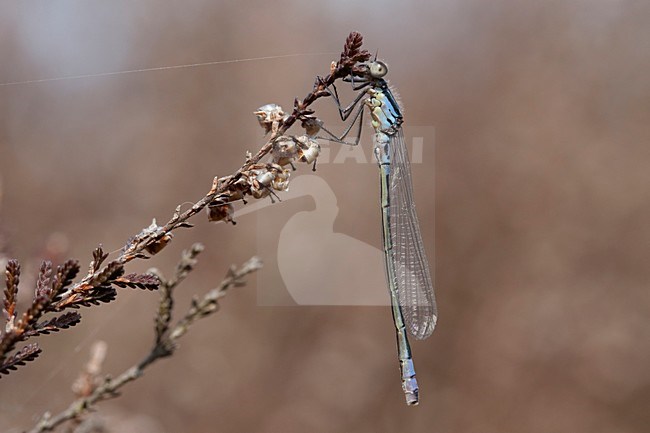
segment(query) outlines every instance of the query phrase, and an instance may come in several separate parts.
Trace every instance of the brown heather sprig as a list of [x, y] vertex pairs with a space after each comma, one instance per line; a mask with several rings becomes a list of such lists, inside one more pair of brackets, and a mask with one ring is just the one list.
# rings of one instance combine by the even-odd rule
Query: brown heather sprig
[[[234, 223], [231, 216], [232, 203], [240, 200], [245, 203], [246, 197], [261, 198], [274, 196], [273, 190], [284, 191], [288, 183], [288, 165], [295, 169], [293, 162], [315, 163], [320, 148], [313, 138], [320, 126], [311, 106], [319, 98], [331, 96], [329, 88], [338, 80], [354, 75], [362, 75], [365, 70], [360, 63], [370, 59], [370, 53], [362, 48], [363, 36], [353, 31], [346, 40], [339, 60], [331, 64], [329, 74], [323, 77], [317, 77], [311, 91], [302, 99], [294, 99], [292, 112], [286, 115], [278, 106], [266, 106], [264, 114], [269, 116], [264, 126], [271, 136], [255, 155], [247, 153], [244, 164], [230, 176], [215, 177], [207, 194], [183, 212], [178, 205], [168, 223], [159, 226], [156, 221], [128, 240], [116, 258], [107, 262], [108, 256], [100, 246], [95, 250], [86, 275], [75, 283], [80, 267], [77, 261], [69, 260], [52, 272], [52, 265], [45, 261], [39, 271], [33, 301], [17, 322], [16, 300], [21, 268], [16, 261], [9, 261], [6, 266], [3, 310], [6, 317], [5, 329], [0, 336], [0, 376], [36, 358], [42, 350], [35, 344], [29, 344], [16, 351], [16, 344], [29, 338], [66, 329], [79, 323], [81, 317], [78, 312], [67, 312], [48, 319], [42, 319], [45, 314], [86, 307], [112, 301], [117, 293], [114, 287], [153, 290], [160, 288], [161, 299], [155, 321], [155, 340], [152, 350], [141, 362], [114, 379], [106, 378], [101, 382], [87, 381], [88, 386], [77, 401], [73, 402], [67, 410], [53, 417], [46, 415], [31, 432], [49, 431], [65, 421], [77, 419], [97, 402], [114, 397], [123, 385], [141, 376], [147, 366], [159, 359], [173, 354], [177, 347], [177, 340], [189, 330], [192, 324], [218, 310], [220, 300], [230, 288], [242, 285], [245, 276], [261, 267], [259, 259], [253, 258], [238, 269], [232, 268], [219, 287], [210, 291], [201, 299], [195, 298], [186, 314], [172, 327], [173, 290], [195, 266], [197, 256], [204, 248], [197, 244], [184, 254], [174, 276], [167, 281], [158, 273], [141, 275], [135, 274], [124, 275], [124, 265], [135, 259], [147, 259], [159, 253], [171, 240], [175, 229], [192, 227], [188, 220], [207, 207], [210, 221], [223, 220]], [[301, 121], [307, 135], [297, 137], [284, 135], [297, 121]], [[263, 159], [270, 156], [271, 162], [262, 163]]]
[[55, 293], [54, 296], [56, 296], [61, 293], [64, 288], [68, 287], [72, 284], [74, 279], [77, 275], [80, 269], [78, 261], [70, 259], [65, 262], [65, 263], [57, 268], [57, 272], [54, 278], [54, 281], [52, 285], [52, 288]]
[[20, 267], [17, 261], [11, 259], [7, 264], [5, 274], [4, 309], [6, 320], [5, 328], [0, 337], [0, 376], [14, 370], [18, 366], [35, 359], [41, 351], [36, 344], [27, 345], [13, 354], [9, 355], [15, 348], [17, 343], [39, 335], [45, 335], [75, 326], [82, 319], [78, 312], [69, 312], [47, 319], [40, 320], [45, 314], [59, 312], [68, 308], [75, 309], [112, 301], [117, 293], [113, 286], [155, 290], [158, 286], [159, 282], [156, 276], [146, 274], [142, 275], [134, 274], [123, 276], [123, 264], [113, 261], [102, 267], [108, 255], [99, 246], [93, 253], [93, 260], [90, 265], [88, 275], [79, 283], [75, 285], [73, 281], [79, 271], [78, 260], [69, 260], [57, 268], [53, 276], [52, 264], [46, 261], [42, 263], [37, 277], [34, 298], [29, 306], [16, 323], [16, 299], [19, 285]]
[[25, 365], [26, 362], [32, 361], [38, 357], [41, 351], [37, 344], [33, 343], [25, 346], [4, 361], [0, 367], [0, 374], [7, 374], [11, 371], [16, 370], [18, 366]]
[[9, 260], [6, 267], [5, 278], [6, 283], [4, 293], [4, 311], [7, 322], [13, 323], [16, 313], [16, 300], [20, 276], [20, 264], [15, 260]]
[[[113, 379], [108, 376], [101, 378], [99, 374], [106, 348], [102, 345], [94, 346], [90, 361], [73, 386], [75, 393], [79, 398], [70, 404], [67, 409], [54, 416], [46, 414], [29, 433], [38, 433], [52, 430], [64, 422], [74, 420], [81, 423], [83, 415], [92, 410], [96, 403], [117, 397], [121, 388], [130, 382], [142, 377], [147, 367], [157, 361], [174, 353], [178, 346], [177, 342], [190, 328], [193, 323], [217, 311], [219, 306], [218, 301], [233, 287], [238, 287], [245, 284], [244, 278], [262, 267], [261, 261], [255, 256], [238, 268], [232, 266], [218, 287], [210, 291], [200, 299], [194, 298], [186, 314], [173, 326], [169, 327], [173, 304], [168, 304], [163, 300], [171, 297], [164, 288], [167, 287], [169, 292], [184, 279], [196, 264], [196, 257], [203, 249], [203, 245], [195, 244], [189, 251], [185, 251], [177, 267], [176, 274], [171, 280], [165, 281], [160, 277], [162, 290], [160, 290], [161, 304], [155, 319], [155, 328], [156, 338], [152, 349], [142, 360]], [[160, 324], [164, 324], [164, 331], [160, 330]], [[163, 303], [169, 307], [162, 308]]]
[[79, 323], [81, 319], [81, 315], [77, 312], [68, 312], [58, 316], [54, 317], [51, 319], [37, 324], [32, 330], [25, 332], [24, 337], [29, 337], [37, 335], [46, 335], [63, 329], [67, 329]]
[[132, 273], [122, 277], [116, 278], [113, 282], [113, 284], [121, 288], [130, 288], [146, 290], [156, 290], [159, 288], [160, 282], [157, 276], [149, 274], [140, 274]]
[[[179, 205], [169, 221], [163, 226], [156, 225], [155, 220], [138, 234], [129, 239], [117, 258], [107, 263], [108, 254], [100, 247], [94, 250], [88, 273], [77, 283], [72, 282], [80, 270], [78, 261], [70, 260], [59, 267], [53, 278], [51, 262], [43, 262], [38, 275], [36, 293], [30, 306], [18, 322], [14, 324], [16, 315], [15, 304], [20, 271], [17, 262], [11, 261], [7, 266], [4, 308], [7, 319], [7, 326], [0, 339], [0, 374], [6, 358], [18, 342], [37, 335], [45, 334], [69, 327], [79, 322], [80, 316], [64, 316], [39, 324], [40, 317], [49, 312], [55, 312], [70, 308], [88, 307], [112, 301], [116, 298], [117, 292], [114, 287], [124, 287], [154, 290], [160, 286], [159, 278], [151, 275], [124, 274], [124, 265], [137, 258], [147, 259], [161, 251], [172, 239], [172, 232], [177, 229], [193, 227], [187, 220], [210, 205], [209, 219], [214, 220], [223, 219], [233, 222], [229, 210], [233, 201], [244, 200], [247, 195], [254, 198], [273, 197], [272, 188], [263, 182], [269, 182], [273, 188], [280, 190], [286, 189], [288, 174], [280, 164], [292, 164], [292, 158], [274, 159], [274, 163], [260, 164], [261, 160], [279, 146], [290, 147], [292, 140], [298, 149], [297, 160], [310, 163], [314, 161], [319, 147], [307, 138], [288, 137], [284, 135], [297, 120], [301, 120], [307, 131], [313, 127], [314, 111], [309, 108], [318, 98], [331, 96], [329, 88], [336, 81], [361, 71], [358, 64], [370, 58], [370, 52], [361, 49], [363, 38], [358, 32], [352, 32], [346, 40], [339, 61], [332, 63], [329, 75], [317, 78], [312, 90], [302, 100], [295, 98], [292, 112], [285, 116], [278, 107], [277, 111], [283, 115], [274, 119], [270, 138], [255, 155], [248, 155], [243, 166], [232, 175], [214, 179], [210, 191], [189, 209], [182, 213]], [[175, 284], [182, 280], [182, 273], [177, 273], [175, 282], [165, 286], [164, 295], [160, 304], [160, 321], [157, 325], [157, 341], [161, 341], [164, 333], [168, 331], [169, 318], [165, 312], [173, 307], [171, 296]], [[265, 181], [259, 179], [263, 175], [267, 176]], [[197, 312], [203, 310], [197, 305]]]
[[[129, 240], [116, 261], [123, 264], [137, 258], [147, 258], [159, 252], [171, 239], [172, 232], [178, 228], [189, 228], [193, 226], [187, 221], [208, 206], [217, 208], [216, 214], [220, 208], [229, 206], [230, 202], [243, 199], [247, 196], [255, 197], [254, 189], [248, 180], [249, 175], [265, 156], [270, 154], [278, 138], [282, 137], [297, 120], [305, 121], [313, 118], [314, 111], [309, 108], [317, 99], [331, 95], [328, 88], [338, 80], [361, 71], [357, 63], [370, 59], [370, 52], [361, 49], [363, 37], [358, 32], [352, 32], [347, 38], [339, 61], [332, 63], [329, 74], [324, 77], [317, 77], [312, 90], [302, 100], [295, 98], [292, 112], [281, 119], [273, 130], [269, 139], [255, 155], [248, 155], [245, 162], [236, 172], [229, 176], [214, 179], [212, 187], [206, 195], [185, 211], [181, 213], [181, 206], [177, 207], [172, 217], [166, 224], [159, 226], [154, 221], [151, 225]], [[221, 213], [223, 219], [229, 220], [229, 213], [225, 211]]]
[[[59, 267], [53, 278], [51, 263], [44, 262], [38, 275], [36, 293], [31, 305], [15, 325], [16, 295], [20, 273], [17, 262], [12, 261], [7, 264], [4, 309], [7, 320], [6, 328], [0, 338], [0, 374], [6, 358], [18, 342], [33, 336], [49, 333], [72, 326], [79, 322], [80, 316], [61, 316], [57, 319], [38, 323], [44, 313], [61, 311], [70, 308], [88, 307], [109, 302], [115, 299], [117, 292], [114, 287], [124, 287], [154, 290], [160, 286], [160, 279], [151, 275], [124, 274], [124, 265], [135, 259], [147, 259], [160, 252], [172, 239], [172, 232], [179, 228], [192, 228], [188, 220], [203, 209], [209, 207], [209, 219], [213, 221], [223, 219], [234, 223], [231, 216], [231, 202], [241, 200], [245, 202], [246, 197], [260, 198], [274, 195], [272, 189], [285, 190], [288, 183], [288, 171], [282, 165], [293, 165], [293, 157], [274, 157], [271, 163], [259, 163], [263, 158], [280, 149], [296, 148], [296, 161], [313, 163], [320, 148], [309, 136], [317, 120], [310, 106], [319, 98], [331, 96], [329, 89], [337, 80], [363, 72], [363, 68], [358, 64], [370, 59], [370, 52], [361, 49], [363, 40], [361, 34], [352, 31], [346, 40], [339, 61], [331, 64], [330, 73], [324, 77], [317, 77], [312, 90], [302, 100], [295, 98], [292, 112], [286, 116], [278, 106], [268, 132], [272, 132], [270, 138], [255, 155], [248, 154], [245, 163], [232, 175], [214, 179], [210, 191], [183, 213], [179, 205], [169, 221], [160, 227], [156, 221], [128, 240], [118, 257], [106, 263], [108, 256], [101, 247], [95, 249], [87, 274], [78, 282], [73, 282], [80, 269], [77, 261], [69, 260]], [[171, 297], [174, 286], [183, 278], [181, 273], [177, 273], [176, 279], [165, 285], [160, 305], [160, 321], [156, 324], [157, 334], [156, 341], [161, 341], [168, 328], [170, 319], [166, 312], [174, 306]], [[298, 137], [285, 136], [286, 132], [297, 120], [301, 120], [308, 136]], [[196, 304], [197, 312], [203, 311], [201, 306]]]
[[356, 63], [367, 61], [371, 55], [367, 50], [361, 50], [363, 42], [363, 38], [361, 34], [357, 32], [351, 32], [347, 38], [344, 47], [341, 57], [340, 63], [346, 63], [354, 65]]
[[[159, 282], [156, 276], [147, 274], [131, 274], [124, 276], [124, 265], [116, 260], [111, 261], [104, 265], [108, 255], [100, 246], [93, 251], [93, 259], [90, 264], [88, 274], [78, 283], [69, 286], [58, 294], [52, 307], [56, 312], [66, 308], [79, 308], [109, 302], [115, 299], [117, 293], [113, 286], [121, 288], [135, 288], [149, 290], [157, 290]], [[70, 274], [63, 275], [76, 275], [79, 266], [70, 268]]]

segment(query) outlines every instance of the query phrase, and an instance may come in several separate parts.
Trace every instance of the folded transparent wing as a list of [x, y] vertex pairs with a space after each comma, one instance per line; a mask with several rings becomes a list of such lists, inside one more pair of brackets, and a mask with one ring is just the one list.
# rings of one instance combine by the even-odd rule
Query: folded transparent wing
[[429, 267], [421, 235], [413, 198], [410, 164], [401, 127], [391, 137], [390, 144], [390, 161], [391, 183], [389, 187], [390, 217], [390, 225], [392, 245], [392, 259], [394, 263], [395, 274], [398, 297], [408, 332], [417, 339], [427, 338], [434, 330], [437, 319], [437, 310]]

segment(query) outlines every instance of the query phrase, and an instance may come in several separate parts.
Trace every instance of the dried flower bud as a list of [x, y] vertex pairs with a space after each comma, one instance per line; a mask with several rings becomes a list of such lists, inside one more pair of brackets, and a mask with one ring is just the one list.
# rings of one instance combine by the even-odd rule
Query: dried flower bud
[[150, 243], [144, 249], [152, 255], [154, 255], [158, 253], [172, 241], [173, 235], [172, 233], [166, 233], [161, 237]]
[[279, 125], [287, 116], [279, 105], [275, 104], [266, 104], [258, 109], [254, 113], [258, 119], [260, 126], [268, 133], [277, 129]]
[[[143, 229], [134, 239], [155, 238], [145, 246], [145, 250], [152, 255], [154, 255], [161, 251], [172, 239], [174, 235], [170, 232], [163, 232], [163, 227], [159, 226], [154, 218], [152, 221], [151, 225]], [[129, 242], [133, 242], [132, 238]]]
[[289, 162], [297, 155], [297, 149], [295, 141], [293, 138], [286, 136], [282, 136], [274, 141], [273, 146], [271, 152], [274, 163], [281, 165], [286, 165], [288, 162], [282, 164], [278, 161], [284, 161], [289, 160]]
[[286, 169], [282, 169], [282, 170], [277, 172], [275, 178], [273, 179], [272, 186], [275, 190], [284, 191], [288, 190], [290, 171]]
[[306, 136], [302, 136], [295, 138], [299, 145], [298, 156], [300, 161], [310, 164], [316, 160], [320, 153], [320, 146], [317, 141], [310, 137]]
[[270, 186], [275, 176], [274, 174], [268, 171], [262, 171], [257, 175], [256, 179], [262, 186], [266, 187]]
[[208, 220], [212, 222], [217, 222], [223, 220], [227, 222], [235, 223], [232, 217], [234, 213], [234, 207], [230, 204], [222, 204], [224, 205], [208, 206], [206, 209], [208, 216]]
[[269, 195], [271, 190], [267, 187], [263, 187], [259, 185], [255, 186], [257, 187], [252, 187], [251, 190], [251, 195], [256, 199], [260, 199], [265, 197]]

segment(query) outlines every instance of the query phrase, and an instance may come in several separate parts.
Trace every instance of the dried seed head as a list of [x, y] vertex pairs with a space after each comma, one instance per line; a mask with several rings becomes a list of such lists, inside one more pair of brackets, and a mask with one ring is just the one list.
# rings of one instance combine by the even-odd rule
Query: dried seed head
[[282, 136], [277, 139], [273, 142], [273, 147], [271, 152], [274, 159], [279, 158], [283, 158], [292, 157], [296, 155], [297, 150], [295, 142], [291, 137], [286, 136]]
[[146, 251], [153, 255], [158, 253], [171, 242], [173, 235], [170, 233], [165, 233], [162, 237], [155, 241], [145, 247]]
[[208, 220], [212, 222], [217, 222], [223, 220], [227, 222], [235, 223], [232, 217], [234, 213], [234, 207], [230, 204], [222, 204], [224, 205], [212, 206], [208, 206], [206, 209], [208, 216]]
[[270, 186], [274, 178], [274, 174], [268, 171], [261, 171], [258, 175], [256, 179], [260, 184], [261, 185], [266, 187]]
[[282, 167], [291, 164], [297, 157], [298, 148], [294, 138], [286, 136], [281, 136], [274, 141], [272, 150], [271, 151], [273, 163]]
[[278, 171], [272, 183], [272, 187], [276, 190], [280, 191], [284, 191], [288, 190], [289, 183], [290, 171], [286, 169], [282, 169], [284, 170]]
[[288, 186], [290, 174], [290, 170], [286, 169], [281, 166], [277, 164], [269, 164], [267, 168], [268, 172], [272, 175], [272, 180], [270, 186], [274, 189], [278, 191], [284, 191], [288, 189]]
[[265, 131], [267, 133], [277, 128], [278, 126], [287, 116], [279, 105], [275, 104], [267, 104], [257, 109], [254, 113], [258, 119], [259, 124]]
[[270, 194], [270, 189], [269, 189], [258, 184], [251, 188], [251, 195], [256, 199], [260, 199], [266, 197]]
[[298, 156], [300, 161], [310, 164], [316, 160], [319, 155], [321, 150], [320, 146], [316, 140], [308, 136], [301, 136], [296, 138], [296, 140], [299, 145]]

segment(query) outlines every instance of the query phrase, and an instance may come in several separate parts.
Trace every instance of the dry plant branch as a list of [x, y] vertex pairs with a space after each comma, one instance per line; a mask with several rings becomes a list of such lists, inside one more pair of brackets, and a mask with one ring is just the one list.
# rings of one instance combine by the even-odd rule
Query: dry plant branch
[[282, 137], [297, 120], [307, 121], [316, 120], [313, 116], [314, 111], [309, 108], [317, 99], [331, 95], [328, 88], [338, 80], [359, 72], [357, 64], [370, 58], [370, 52], [361, 49], [362, 41], [362, 35], [353, 31], [347, 38], [339, 61], [332, 63], [330, 73], [325, 77], [317, 77], [312, 90], [301, 100], [295, 99], [292, 113], [284, 117], [282, 112], [266, 113], [267, 117], [260, 119], [260, 123], [266, 123], [267, 132], [272, 131], [270, 138], [254, 156], [248, 155], [245, 164], [232, 175], [222, 178], [214, 178], [212, 189], [189, 209], [181, 213], [179, 206], [170, 220], [164, 225], [159, 227], [152, 224], [148, 231], [144, 231], [132, 239], [126, 246], [116, 261], [122, 264], [141, 256], [145, 250], [151, 253], [151, 249], [155, 250], [160, 242], [167, 243], [172, 230], [182, 227], [188, 227], [187, 221], [193, 216], [209, 205], [216, 207], [225, 206], [232, 201], [240, 200], [247, 195], [255, 197], [259, 186], [251, 185], [252, 182], [238, 182], [248, 176], [249, 172], [266, 156], [270, 154], [277, 140]]
[[[116, 288], [126, 287], [155, 290], [161, 283], [154, 275], [124, 274], [124, 265], [135, 259], [147, 259], [157, 254], [171, 241], [174, 229], [192, 227], [188, 220], [202, 210], [207, 208], [209, 221], [225, 220], [232, 223], [232, 202], [245, 201], [246, 197], [260, 198], [270, 197], [272, 201], [275, 191], [287, 190], [289, 171], [286, 166], [294, 167], [293, 162], [315, 163], [320, 149], [314, 137], [321, 125], [310, 107], [318, 98], [331, 96], [329, 89], [336, 81], [363, 72], [359, 63], [370, 59], [370, 52], [361, 49], [363, 36], [353, 31], [347, 38], [339, 60], [331, 64], [330, 73], [324, 77], [317, 77], [312, 90], [301, 100], [295, 98], [292, 112], [286, 116], [279, 106], [272, 104], [262, 107], [256, 114], [260, 123], [271, 136], [255, 155], [247, 154], [245, 163], [233, 174], [222, 178], [215, 177], [209, 192], [183, 213], [179, 205], [169, 221], [160, 227], [155, 221], [129, 240], [115, 259], [107, 262], [108, 255], [100, 246], [95, 250], [87, 273], [79, 282], [73, 282], [81, 269], [77, 260], [69, 260], [54, 271], [51, 263], [44, 262], [40, 270], [35, 294], [31, 305], [17, 321], [16, 296], [20, 274], [20, 267], [17, 261], [9, 261], [6, 266], [6, 283], [4, 307], [6, 326], [0, 337], [0, 376], [37, 357], [41, 350], [32, 344], [16, 350], [16, 344], [32, 337], [53, 332], [76, 325], [82, 317], [76, 312], [69, 312], [46, 321], [43, 316], [48, 313], [57, 313], [70, 308], [89, 307], [114, 300], [117, 294]], [[299, 119], [306, 133], [299, 137], [284, 135]], [[166, 331], [166, 325], [163, 319], [157, 325], [158, 335]], [[164, 302], [171, 303], [172, 285], [163, 289], [170, 293]], [[267, 156], [272, 157], [268, 163], [260, 162]], [[161, 309], [171, 308], [171, 304], [165, 307], [161, 302]]]
[[[32, 303], [21, 316], [17, 311], [17, 297], [20, 280], [20, 266], [16, 260], [9, 260], [6, 266], [3, 310], [6, 320], [5, 328], [0, 337], [0, 375], [6, 374], [24, 364], [37, 358], [41, 351], [37, 344], [29, 344], [15, 351], [17, 344], [39, 335], [45, 335], [74, 326], [80, 322], [81, 314], [69, 311], [47, 319], [43, 317], [49, 313], [60, 313], [66, 309], [74, 309], [96, 305], [114, 300], [117, 294], [115, 287], [122, 288], [126, 287], [153, 290], [158, 289], [159, 281], [156, 276], [147, 274], [134, 274], [124, 275], [124, 267], [114, 261], [101, 268], [108, 255], [99, 247], [93, 253], [94, 260], [91, 262], [89, 276], [76, 285], [72, 284], [80, 268], [77, 260], [68, 260], [54, 271], [51, 263], [47, 261], [43, 262], [39, 271]], [[62, 293], [70, 293], [65, 298]]]
[[[14, 259], [6, 262], [3, 310], [6, 321], [0, 337], [0, 376], [38, 357], [42, 350], [34, 343], [18, 348], [18, 344], [36, 336], [45, 335], [74, 326], [82, 319], [78, 312], [65, 310], [94, 306], [113, 301], [117, 297], [117, 288], [160, 289], [160, 301], [155, 322], [155, 341], [151, 350], [143, 360], [113, 379], [107, 377], [99, 380], [98, 367], [101, 362], [99, 353], [75, 389], [80, 396], [64, 411], [55, 416], [45, 415], [31, 432], [49, 431], [68, 420], [77, 420], [98, 402], [116, 397], [123, 386], [140, 377], [151, 363], [173, 354], [177, 347], [177, 342], [197, 320], [217, 311], [220, 299], [233, 287], [244, 284], [243, 278], [261, 267], [259, 259], [253, 258], [238, 269], [232, 267], [222, 284], [199, 299], [195, 298], [186, 314], [172, 326], [173, 292], [195, 266], [197, 256], [204, 248], [197, 244], [184, 253], [173, 277], [167, 281], [159, 272], [125, 275], [125, 265], [135, 259], [148, 259], [159, 253], [172, 239], [174, 230], [193, 227], [188, 220], [206, 208], [209, 221], [224, 221], [234, 223], [232, 204], [250, 197], [257, 199], [268, 197], [272, 200], [276, 193], [287, 189], [290, 172], [296, 162], [315, 164], [320, 151], [316, 136], [322, 124], [310, 107], [319, 98], [332, 96], [329, 89], [339, 80], [364, 73], [362, 62], [370, 59], [370, 52], [361, 49], [363, 36], [353, 31], [347, 38], [339, 60], [331, 64], [329, 74], [324, 77], [317, 77], [311, 91], [301, 100], [296, 98], [288, 115], [276, 104], [265, 105], [254, 113], [270, 137], [255, 155], [247, 153], [244, 164], [230, 176], [215, 177], [208, 192], [184, 212], [177, 206], [170, 220], [161, 226], [156, 221], [128, 240], [117, 256], [110, 261], [101, 246], [94, 250], [86, 275], [76, 281], [81, 268], [77, 260], [68, 260], [55, 269], [50, 262], [43, 262], [39, 270], [32, 302], [21, 315], [17, 310], [17, 296], [20, 280], [20, 265]], [[285, 135], [298, 120], [305, 132], [301, 136]]]
[[[76, 383], [80, 398], [71, 403], [67, 409], [54, 416], [46, 414], [29, 433], [48, 432], [67, 421], [79, 420], [82, 415], [92, 409], [96, 403], [117, 397], [121, 388], [127, 384], [143, 376], [145, 369], [157, 360], [172, 355], [177, 348], [177, 341], [188, 332], [193, 323], [218, 311], [219, 301], [233, 287], [238, 287], [245, 284], [244, 278], [262, 267], [262, 262], [255, 256], [238, 268], [232, 266], [219, 286], [211, 290], [200, 299], [194, 298], [187, 312], [173, 327], [169, 326], [173, 302], [169, 308], [161, 306], [170, 304], [165, 300], [170, 297], [171, 290], [161, 290], [161, 305], [155, 319], [156, 340], [151, 350], [142, 360], [113, 379], [107, 377], [97, 382], [97, 371], [104, 354], [98, 355], [95, 349], [88, 365], [82, 375], [82, 379]], [[196, 263], [196, 255], [204, 248], [199, 244], [195, 244], [188, 252], [184, 252], [175, 275], [171, 280], [163, 282], [163, 286], [174, 287], [190, 272]], [[167, 323], [166, 329], [162, 333], [160, 323]]]

